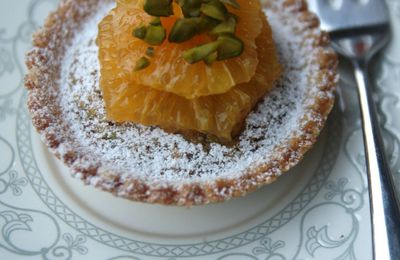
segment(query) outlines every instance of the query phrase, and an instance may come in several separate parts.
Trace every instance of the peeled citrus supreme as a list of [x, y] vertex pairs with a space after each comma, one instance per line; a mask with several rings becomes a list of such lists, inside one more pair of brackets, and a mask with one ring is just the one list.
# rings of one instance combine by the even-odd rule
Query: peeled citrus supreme
[[[101, 67], [101, 77], [100, 82], [109, 119], [118, 122], [128, 121], [142, 124], [159, 126], [171, 132], [195, 131], [214, 136], [223, 141], [229, 141], [239, 133], [245, 118], [257, 102], [271, 89], [281, 73], [281, 67], [278, 60], [271, 30], [262, 11], [258, 0], [238, 0], [239, 9], [228, 8], [238, 19], [236, 34], [244, 43], [243, 53], [237, 57], [208, 64], [201, 62], [190, 64], [183, 57], [185, 51], [211, 41], [213, 36], [206, 33], [199, 34], [182, 43], [170, 42], [167, 38], [162, 44], [152, 47], [152, 56], [148, 65], [143, 70], [135, 70], [138, 61], [149, 49], [148, 43], [132, 35], [134, 29], [152, 22], [154, 18], [143, 10], [143, 1], [127, 0], [119, 0], [116, 7], [99, 23], [99, 33], [97, 41], [100, 49], [99, 56]], [[174, 1], [173, 6], [173, 15], [161, 18], [161, 23], [168, 35], [178, 19], [184, 17], [181, 9]]]

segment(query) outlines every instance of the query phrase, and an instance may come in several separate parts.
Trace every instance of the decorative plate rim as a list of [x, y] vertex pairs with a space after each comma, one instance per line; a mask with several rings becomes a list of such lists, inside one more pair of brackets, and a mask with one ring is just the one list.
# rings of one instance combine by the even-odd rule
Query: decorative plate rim
[[[124, 237], [96, 226], [78, 215], [59, 199], [48, 184], [39, 168], [34, 155], [31, 137], [32, 126], [29, 119], [29, 115], [28, 111], [24, 105], [27, 98], [27, 94], [25, 91], [20, 100], [16, 126], [17, 130], [17, 142], [18, 152], [22, 166], [34, 190], [47, 207], [63, 221], [71, 227], [83, 234], [108, 246], [116, 248], [124, 251], [148, 256], [167, 257], [189, 257], [211, 255], [223, 252], [227, 250], [244, 246], [270, 234], [278, 229], [287, 223], [307, 206], [315, 197], [323, 186], [332, 171], [339, 153], [340, 148], [338, 140], [342, 140], [342, 127], [341, 120], [337, 119], [338, 113], [335, 108], [327, 122], [326, 129], [328, 133], [325, 142], [325, 146], [320, 160], [312, 177], [299, 195], [274, 216], [250, 229], [228, 237], [206, 242], [180, 245], [153, 243], [140, 241]], [[123, 245], [117, 245], [117, 242], [123, 242]], [[271, 224], [278, 220], [278, 225]], [[295, 204], [302, 205], [296, 209]], [[72, 215], [72, 220], [66, 218]], [[254, 236], [251, 239], [247, 236]]]

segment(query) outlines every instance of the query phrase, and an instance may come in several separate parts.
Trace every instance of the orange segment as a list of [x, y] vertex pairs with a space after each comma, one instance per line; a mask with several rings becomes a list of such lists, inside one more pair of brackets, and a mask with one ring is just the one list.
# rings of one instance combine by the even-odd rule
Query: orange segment
[[[199, 35], [188, 41], [180, 44], [170, 43], [166, 40], [162, 45], [155, 47], [155, 55], [151, 60], [151, 65], [142, 71], [134, 72], [136, 61], [143, 56], [149, 45], [143, 41], [132, 36], [132, 31], [137, 27], [148, 24], [153, 18], [145, 13], [141, 7], [141, 2], [133, 0], [119, 0], [116, 7], [110, 13], [99, 25], [99, 34], [97, 42], [100, 48], [99, 56], [104, 73], [102, 87], [107, 88], [117, 78], [129, 82], [133, 82], [160, 90], [170, 92], [189, 99], [216, 94], [225, 93], [238, 84], [248, 82], [254, 76], [258, 62], [255, 40], [261, 31], [262, 23], [260, 15], [261, 6], [258, 0], [237, 0], [241, 6], [240, 10], [232, 9], [229, 10], [240, 17], [237, 29], [237, 35], [245, 42], [245, 49], [243, 54], [236, 58], [224, 61], [215, 62], [212, 66], [208, 66], [201, 62], [192, 65], [186, 62], [181, 56], [184, 51], [200, 44], [212, 41], [206, 34]], [[180, 8], [174, 3], [175, 16], [162, 18], [162, 23], [169, 33], [176, 19], [182, 16]]]
[[[124, 81], [123, 75], [119, 74], [108, 87], [103, 89], [109, 118], [118, 121], [132, 121], [146, 125], [156, 125], [173, 132], [183, 132], [187, 130], [193, 130], [212, 135], [228, 142], [239, 131], [246, 116], [258, 101], [271, 89], [281, 73], [281, 67], [278, 61], [271, 30], [264, 18], [262, 32], [256, 41], [260, 62], [257, 67], [256, 74], [250, 82], [241, 84], [223, 94], [191, 99], [186, 99], [175, 94], [164, 92], [131, 82], [129, 84]], [[101, 85], [106, 80], [102, 76]]]

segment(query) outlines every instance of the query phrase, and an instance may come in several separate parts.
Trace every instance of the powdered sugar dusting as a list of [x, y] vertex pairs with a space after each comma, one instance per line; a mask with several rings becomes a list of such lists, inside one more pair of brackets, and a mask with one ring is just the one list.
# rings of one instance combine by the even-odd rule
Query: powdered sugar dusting
[[[276, 148], [287, 142], [299, 134], [303, 117], [313, 94], [308, 87], [312, 83], [310, 77], [319, 69], [312, 66], [314, 54], [312, 42], [301, 42], [305, 37], [296, 30], [299, 25], [282, 23], [281, 15], [289, 17], [296, 15], [287, 10], [277, 2], [274, 7], [266, 11], [273, 29], [275, 38], [285, 70], [283, 78], [275, 90], [270, 93], [247, 118], [245, 131], [240, 135], [238, 143], [230, 147], [215, 143], [210, 143], [206, 145], [191, 143], [179, 135], [169, 134], [156, 127], [147, 127], [130, 123], [116, 124], [106, 121], [105, 110], [99, 85], [99, 74], [98, 49], [95, 43], [97, 32], [97, 24], [111, 7], [111, 5], [104, 6], [95, 16], [89, 19], [76, 35], [66, 53], [62, 65], [59, 100], [62, 114], [73, 135], [79, 142], [82, 150], [101, 161], [101, 170], [120, 174], [120, 182], [133, 176], [151, 182], [178, 183], [191, 182], [206, 182], [216, 178], [234, 178], [252, 168], [258, 166], [276, 155]], [[93, 177], [90, 182], [94, 184], [98, 181]]]

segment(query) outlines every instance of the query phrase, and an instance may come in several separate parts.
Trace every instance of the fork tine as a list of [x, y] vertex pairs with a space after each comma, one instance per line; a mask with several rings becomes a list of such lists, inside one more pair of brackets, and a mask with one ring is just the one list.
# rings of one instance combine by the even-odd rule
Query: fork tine
[[384, 0], [373, 1], [369, 0], [362, 1], [360, 0], [341, 0], [341, 2], [334, 2], [327, 0], [309, 0], [310, 9], [319, 14], [321, 21], [321, 25], [322, 29], [331, 32], [357, 28], [388, 23], [388, 11]]

